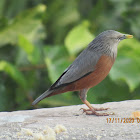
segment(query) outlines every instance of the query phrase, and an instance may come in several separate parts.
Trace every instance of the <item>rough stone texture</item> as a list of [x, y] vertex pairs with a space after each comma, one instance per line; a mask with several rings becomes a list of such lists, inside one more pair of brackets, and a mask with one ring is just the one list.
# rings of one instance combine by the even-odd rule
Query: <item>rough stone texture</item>
[[[23, 129], [27, 129], [33, 131], [33, 133], [42, 133], [43, 136], [43, 130], [48, 126], [54, 129], [54, 127], [58, 124], [65, 126], [67, 128], [67, 132], [63, 132], [59, 134], [56, 135], [56, 139], [61, 140], [131, 140], [135, 139], [139, 140], [140, 138], [140, 120], [135, 119], [134, 122], [130, 122], [125, 119], [129, 118], [133, 111], [140, 111], [140, 100], [130, 100], [128, 101], [116, 102], [112, 102], [98, 105], [100, 104], [92, 105], [95, 107], [107, 107], [111, 108], [106, 112], [114, 112], [115, 114], [116, 115], [107, 116], [103, 116], [99, 117], [91, 115], [86, 115], [82, 113], [83, 112], [78, 109], [83, 108], [88, 108], [84, 105], [80, 105], [63, 107], [50, 108], [46, 108], [33, 110], [22, 111], [8, 112], [1, 112], [0, 115], [0, 140], [16, 140], [18, 139], [27, 140], [38, 139], [27, 133], [25, 134], [21, 133]], [[118, 122], [106, 122], [109, 121], [109, 118], [113, 119], [111, 121], [116, 118]], [[38, 140], [42, 140], [41, 136]], [[119, 118], [119, 123], [118, 121]]]

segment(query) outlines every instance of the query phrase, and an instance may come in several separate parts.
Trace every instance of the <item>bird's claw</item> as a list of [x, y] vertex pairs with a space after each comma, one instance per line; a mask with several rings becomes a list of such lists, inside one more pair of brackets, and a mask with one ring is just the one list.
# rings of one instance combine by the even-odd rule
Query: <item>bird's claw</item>
[[100, 107], [102, 108], [92, 108], [96, 111], [100, 111], [107, 110], [110, 108], [106, 108]]
[[83, 113], [88, 111], [92, 111], [89, 109], [81, 108], [79, 109], [83, 111]]
[[92, 115], [101, 116], [105, 116], [114, 115], [116, 113], [99, 113], [95, 111], [100, 111], [110, 109], [108, 108], [96, 108], [95, 110], [93, 109], [94, 110], [81, 108], [80, 110], [83, 110], [83, 113], [86, 113], [86, 115]]

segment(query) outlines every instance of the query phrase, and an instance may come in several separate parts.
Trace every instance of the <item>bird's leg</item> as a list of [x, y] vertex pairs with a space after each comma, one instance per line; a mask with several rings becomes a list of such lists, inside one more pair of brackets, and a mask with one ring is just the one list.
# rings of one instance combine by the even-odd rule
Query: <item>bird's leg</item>
[[[84, 105], [85, 104], [90, 108], [86, 110], [87, 109], [83, 109], [83, 110], [87, 115], [91, 115], [102, 116], [107, 116], [112, 114], [106, 113], [99, 113], [95, 111], [102, 111], [102, 107], [100, 110], [100, 108], [95, 110], [94, 109], [91, 105], [87, 100], [83, 101]], [[105, 109], [103, 108], [103, 110], [107, 110]], [[90, 112], [87, 111], [92, 111]]]
[[[96, 108], [92, 106], [91, 105], [86, 99], [86, 103], [83, 103], [87, 105], [88, 103], [92, 108], [93, 109], [96, 111], [100, 111], [107, 110], [110, 108], [106, 108], [100, 107], [102, 108]], [[87, 109], [87, 112], [89, 110], [90, 112], [90, 109]]]
[[[87, 115], [91, 115], [102, 116], [107, 116], [111, 114], [107, 113], [99, 113], [95, 111], [99, 111], [106, 110], [109, 108], [93, 108], [90, 103], [86, 100], [87, 94], [88, 89], [84, 89], [79, 92], [80, 99], [81, 99], [83, 103], [87, 105], [89, 109], [80, 108], [83, 109], [83, 113], [84, 111]], [[92, 112], [89, 112], [90, 111]]]

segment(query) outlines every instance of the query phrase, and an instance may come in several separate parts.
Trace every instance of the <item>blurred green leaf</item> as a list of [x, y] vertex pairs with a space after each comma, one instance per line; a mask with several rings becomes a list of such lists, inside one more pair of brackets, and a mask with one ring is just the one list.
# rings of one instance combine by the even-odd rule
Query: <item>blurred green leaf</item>
[[19, 38], [19, 46], [28, 54], [29, 54], [33, 53], [34, 47], [23, 35], [20, 35]]
[[94, 36], [90, 33], [88, 29], [89, 23], [88, 21], [84, 21], [83, 23], [75, 27], [70, 31], [66, 37], [65, 42], [65, 44], [68, 50], [71, 55], [75, 55], [80, 51], [86, 47], [86, 44], [87, 46], [89, 42], [90, 43], [94, 38]]
[[0, 31], [4, 30], [7, 26], [8, 24], [8, 19], [5, 17], [0, 17]]
[[7, 26], [4, 30], [0, 31], [0, 47], [2, 47], [2, 45], [11, 44], [16, 44], [18, 40], [18, 35], [22, 34], [23, 35], [24, 35], [29, 39], [33, 41], [37, 41], [39, 38], [35, 38], [37, 34], [40, 34], [40, 38], [41, 38], [44, 37], [44, 30], [43, 26], [41, 22], [41, 16], [45, 11], [46, 8], [45, 5], [40, 5], [32, 9], [27, 10], [18, 15], [15, 19], [13, 19], [12, 23]]
[[137, 36], [139, 39], [140, 37], [139, 38], [140, 30], [138, 30], [140, 26], [140, 16], [136, 17], [138, 18], [133, 18], [129, 19], [129, 21], [131, 24], [131, 28], [132, 32], [136, 35], [134, 36]]
[[4, 85], [0, 83], [0, 111], [4, 111], [6, 109], [7, 105], [7, 96], [5, 94], [6, 89]]
[[47, 31], [47, 38], [49, 42], [53, 42], [53, 44], [61, 44], [66, 36], [66, 35], [69, 31], [71, 27], [72, 27], [79, 22], [80, 18], [80, 13], [78, 9], [77, 8], [78, 1], [73, 0], [67, 1], [57, 1], [55, 0], [54, 2], [50, 1], [50, 3], [48, 0], [47, 15], [47, 25], [46, 23]]
[[55, 82], [64, 71], [68, 66], [69, 65], [71, 60], [70, 61], [68, 53], [65, 47], [57, 46], [52, 47], [50, 46], [46, 46], [44, 49], [45, 54], [46, 58], [45, 56], [45, 60], [47, 67], [47, 71], [48, 69], [49, 76], [52, 82]]
[[33, 44], [26, 39], [23, 35], [20, 35], [19, 38], [19, 47], [21, 47], [27, 54], [29, 62], [31, 62], [31, 64], [37, 64], [39, 62], [40, 58], [40, 52], [37, 47], [33, 46]]
[[87, 95], [87, 100], [92, 103], [104, 103], [104, 101], [108, 102], [117, 101], [126, 100], [130, 99], [131, 92], [130, 94], [129, 89], [126, 83], [122, 81], [112, 81], [112, 80], [108, 75], [103, 81], [96, 86], [90, 89]]
[[131, 91], [133, 91], [140, 83], [140, 64], [135, 61], [132, 59], [125, 57], [118, 57], [116, 61], [114, 66], [112, 68], [110, 74], [111, 79], [114, 80], [120, 80], [120, 79], [125, 81], [129, 86]]
[[123, 41], [119, 44], [118, 56], [126, 56], [133, 59], [138, 62], [140, 62], [140, 56], [139, 58], [140, 54], [140, 41], [139, 41], [136, 39], [127, 39]]
[[120, 43], [119, 47], [118, 56], [113, 67], [112, 68], [110, 74], [111, 79], [114, 80], [122, 79], [123, 80], [128, 84], [131, 92], [133, 91], [139, 86], [140, 82], [140, 56], [140, 42], [134, 39], [128, 39], [130, 40], [126, 40]]
[[25, 78], [24, 77], [20, 71], [13, 65], [5, 61], [0, 61], [0, 71], [2, 71], [6, 73], [13, 79], [14, 79], [17, 83], [18, 84], [24, 88], [26, 88], [27, 87]]

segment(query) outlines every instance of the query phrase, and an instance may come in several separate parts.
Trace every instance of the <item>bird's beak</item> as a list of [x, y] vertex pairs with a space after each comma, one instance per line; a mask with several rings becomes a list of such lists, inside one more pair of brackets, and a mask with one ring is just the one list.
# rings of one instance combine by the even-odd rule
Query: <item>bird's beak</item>
[[133, 38], [133, 35], [125, 35], [126, 39]]
[[122, 40], [126, 39], [133, 38], [133, 35], [124, 34], [118, 39]]

